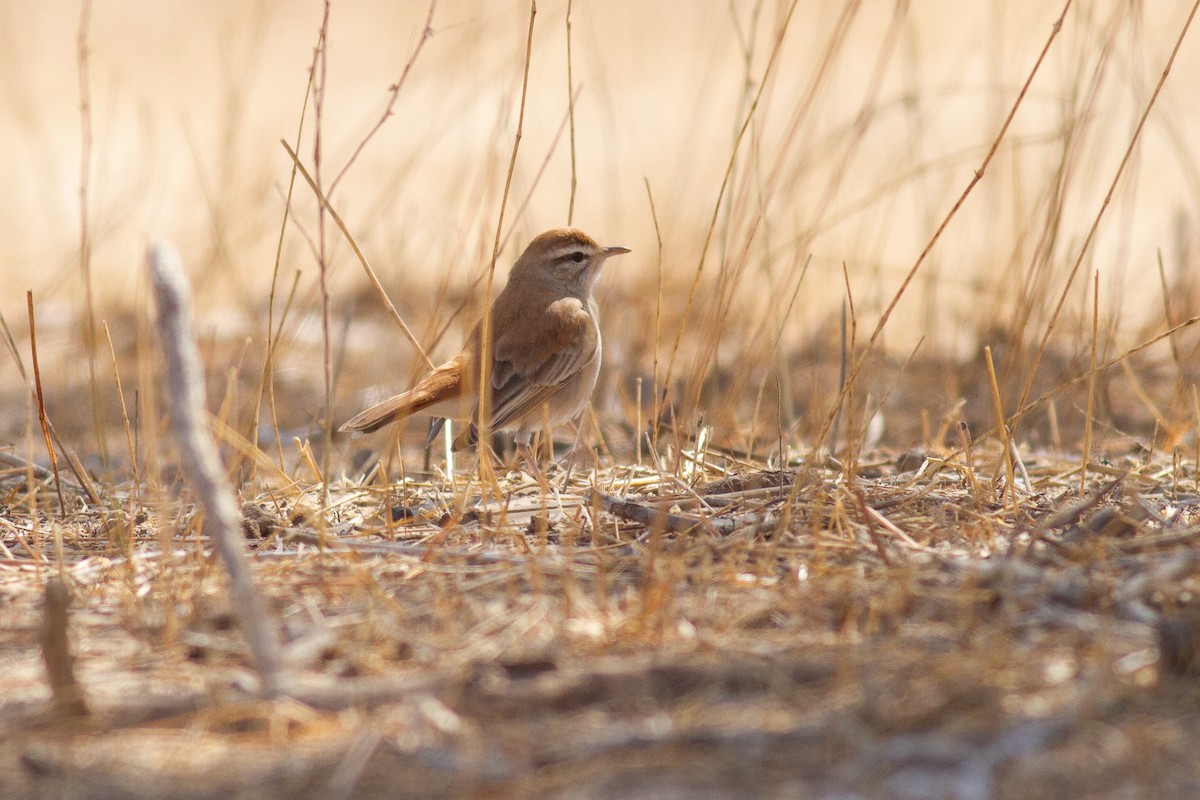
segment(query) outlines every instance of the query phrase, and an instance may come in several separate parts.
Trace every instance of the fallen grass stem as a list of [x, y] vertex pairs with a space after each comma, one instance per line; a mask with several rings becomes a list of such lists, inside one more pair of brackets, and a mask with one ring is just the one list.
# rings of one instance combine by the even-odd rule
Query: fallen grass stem
[[615, 516], [644, 525], [652, 530], [658, 529], [675, 533], [684, 533], [700, 527], [708, 528], [714, 533], [725, 535], [733, 532], [736, 526], [733, 520], [675, 514], [628, 500], [624, 500], [599, 491], [593, 491], [591, 498], [592, 505]]

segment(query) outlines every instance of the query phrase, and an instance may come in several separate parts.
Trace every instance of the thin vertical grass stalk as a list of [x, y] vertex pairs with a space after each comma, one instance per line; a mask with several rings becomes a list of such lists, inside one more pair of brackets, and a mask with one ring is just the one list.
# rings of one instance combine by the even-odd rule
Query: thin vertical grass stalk
[[77, 64], [80, 100], [80, 140], [79, 205], [80, 267], [84, 293], [83, 338], [87, 357], [93, 418], [99, 454], [107, 469], [107, 441], [97, 378], [95, 304], [91, 265], [92, 237], [90, 226], [90, 179], [93, 139], [91, 108], [89, 38], [92, 5], [90, 0], [82, 0], [79, 26], [77, 34]]
[[[491, 312], [491, 304], [496, 266], [500, 252], [505, 213], [522, 137], [528, 92], [533, 36], [537, 11], [536, 0], [531, 0], [522, 77], [521, 92], [516, 131], [501, 198], [491, 256], [488, 268], [483, 300], [484, 310], [481, 325], [479, 376], [478, 418], [475, 422], [478, 430], [478, 440], [481, 444], [489, 441], [491, 430], [491, 386], [490, 375], [492, 368], [491, 357], [493, 336]], [[486, 484], [485, 475], [491, 473], [490, 468], [485, 470], [483, 466], [487, 459], [483, 454], [486, 444], [480, 451], [480, 480]], [[490, 483], [494, 486], [494, 473]]]
[[[331, 301], [328, 284], [328, 246], [326, 234], [327, 206], [323, 203], [318, 203], [317, 226], [319, 286], [321, 300], [322, 368], [324, 395], [324, 419], [321, 432], [322, 449], [321, 490], [322, 512], [318, 529], [320, 536], [320, 548], [324, 549], [325, 533], [325, 512], [329, 507], [329, 488], [324, 476], [329, 475], [333, 428], [333, 376], [331, 326]], [[313, 158], [313, 184], [318, 194], [325, 197], [322, 180], [323, 142], [322, 134], [323, 112], [327, 79], [328, 28], [331, 9], [331, 0], [325, 1], [316, 62], [320, 79], [313, 78], [314, 135], [312, 148]]]
[[1200, 395], [1194, 382], [1191, 386], [1191, 393], [1193, 420], [1193, 491], [1200, 491]]
[[[274, 331], [275, 307], [279, 276], [286, 231], [291, 215], [292, 201], [299, 164], [298, 160], [293, 160], [288, 186], [284, 200], [284, 207], [277, 240], [267, 307], [266, 348], [262, 374], [258, 389], [251, 441], [258, 447], [262, 403], [265, 390], [268, 400], [274, 429], [279, 468], [284, 468], [283, 446], [278, 426], [274, 395], [275, 349], [278, 338]], [[309, 76], [301, 107], [296, 133], [295, 148], [299, 148], [302, 139], [309, 101], [311, 97], [316, 56], [314, 52], [314, 63], [310, 65]]]
[[567, 225], [572, 226], [577, 186], [577, 171], [575, 125], [574, 109], [577, 92], [574, 86], [573, 77], [572, 39], [572, 23], [571, 16], [573, 4], [573, 0], [568, 0], [565, 18], [565, 25], [568, 101], [569, 137], [571, 173], [569, 201], [567, 219]]
[[[544, 158], [530, 183], [529, 187], [515, 213], [513, 218], [520, 218], [527, 208], [558, 146], [563, 134], [567, 131], [573, 111], [569, 108], [563, 116]], [[504, 249], [512, 235], [514, 230], [511, 226], [501, 241], [500, 250]], [[574, 93], [571, 99], [572, 106], [579, 98], [582, 90], [581, 88]]]
[[[1011, 443], [1011, 437], [1006, 423], [990, 346], [985, 346], [984, 352], [987, 371], [994, 409], [997, 421], [997, 433], [1002, 445], [1004, 456], [1004, 465], [1006, 469], [1007, 488], [1012, 506], [1014, 521], [1018, 518], [1019, 508], [1015, 482], [1015, 468]], [[1003, 492], [1000, 499], [1003, 500]]]
[[36, 327], [33, 296], [32, 291], [27, 291], [27, 304], [30, 335], [31, 358], [35, 389], [36, 404], [40, 426], [42, 431], [54, 478], [55, 487], [59, 503], [61, 517], [66, 518], [65, 500], [63, 496], [56, 453], [52, 443], [50, 425], [45, 408], [44, 398], [37, 350]]
[[[751, 9], [749, 22], [744, 32], [737, 16], [737, 9], [734, 3], [730, 2], [728, 10], [732, 28], [742, 56], [742, 72], [741, 81], [742, 87], [734, 117], [735, 125], [731, 133], [736, 137], [738, 133], [736, 121], [742, 119], [747, 107], [753, 101], [755, 83], [753, 76], [753, 71], [757, 31], [764, 0], [757, 0]], [[722, 250], [721, 257], [723, 261], [727, 256], [737, 204], [731, 196], [723, 203], [724, 215], [721, 238]], [[730, 176], [730, 184], [736, 186], [738, 182], [737, 163]]]
[[[836, 453], [843, 412], [847, 402], [851, 400], [851, 392], [847, 390], [847, 378], [849, 351], [847, 343], [848, 335], [847, 326], [847, 305], [844, 301], [841, 306], [839, 318], [839, 359], [838, 382], [839, 398], [844, 398], [839, 401], [830, 432], [830, 451]], [[847, 281], [847, 292], [849, 292], [849, 286]], [[848, 433], [846, 439], [848, 445]]]
[[[660, 396], [659, 388], [659, 348], [661, 340], [663, 285], [663, 243], [660, 225], [649, 180], [644, 178], [648, 202], [656, 236], [656, 294], [654, 324], [652, 379], [651, 393], [652, 405], [651, 411], [653, 419], [652, 428], [651, 445], [657, 465], [659, 452], [658, 445], [661, 418], [661, 402], [665, 401], [666, 393], [665, 384]], [[641, 430], [637, 433], [641, 437]]]
[[[1074, 0], [1066, 0], [1038, 56], [980, 166], [976, 169], [967, 185], [932, 235], [906, 275], [879, 319], [861, 354], [855, 360], [849, 378], [850, 383], [855, 380], [882, 333], [894, 310], [950, 223], [955, 218], [969, 196], [982, 179], [995, 156], [1045, 59], [1062, 28], [1063, 21]], [[814, 441], [812, 452], [816, 452], [821, 442], [828, 436], [837, 408], [843, 400], [838, 397]]]
[[889, 24], [879, 47], [863, 99], [858, 105], [859, 110], [851, 126], [851, 136], [846, 146], [841, 152], [835, 168], [831, 170], [823, 190], [818, 196], [827, 199], [819, 208], [819, 217], [811, 223], [815, 229], [835, 206], [833, 201], [837, 196], [852, 163], [863, 145], [867, 132], [880, 109], [878, 99], [885, 80], [889, 73], [892, 60], [901, 37], [904, 22], [909, 10], [909, 3], [902, 1], [894, 6]]
[[[1156, 85], [1144, 107], [1104, 197], [1081, 246], [1049, 320], [1031, 365], [1027, 373], [1018, 408], [1022, 407], [1032, 389], [1033, 382], [1049, 341], [1065, 303], [1070, 289], [1086, 255], [1089, 251], [1096, 234], [1128, 165], [1151, 111], [1155, 105], [1190, 27], [1200, 7], [1200, 0], [1195, 1], [1182, 27]], [[1013, 428], [1021, 421], [1019, 411], [1010, 423]]]
[[280, 142], [316, 196], [321, 207], [326, 211], [342, 233], [367, 275], [373, 287], [400, 328], [430, 370], [435, 369], [435, 365], [417, 338], [388, 297], [378, 277], [340, 215], [332, 205], [311, 174], [303, 164], [296, 153], [285, 139]]
[[332, 196], [337, 186], [369, 142], [393, 114], [399, 93], [426, 43], [434, 34], [432, 23], [438, 0], [431, 0], [419, 40], [404, 67], [398, 80], [389, 87], [389, 99], [379, 119], [358, 144], [342, 168], [330, 184], [328, 194]]
[[166, 388], [169, 399], [171, 431], [178, 445], [184, 474], [190, 483], [204, 512], [204, 529], [212, 540], [230, 578], [234, 616], [245, 637], [265, 695], [276, 694], [282, 667], [279, 634], [251, 575], [239, 512], [233, 493], [223, 480], [223, 470], [214, 440], [206, 425], [203, 374], [192, 328], [191, 294], [178, 252], [169, 243], [152, 246], [148, 254], [148, 265], [156, 301], [158, 332], [166, 366]]
[[643, 377], [639, 375], [636, 379], [635, 414], [635, 426], [634, 430], [635, 434], [634, 438], [635, 442], [635, 458], [637, 466], [642, 466], [642, 429]]
[[[846, 0], [820, 57], [809, 81], [800, 99], [796, 104], [788, 123], [781, 138], [782, 142], [793, 142], [802, 124], [808, 117], [818, 95], [822, 88], [828, 86], [827, 77], [838, 53], [846, 43], [850, 29], [862, 5], [861, 0]], [[784, 164], [789, 148], [780, 148], [772, 165], [767, 171], [768, 176], [766, 191], [768, 195], [774, 194], [774, 188], [784, 173]]]
[[[1179, 350], [1178, 339], [1174, 335], [1169, 338], [1170, 351], [1175, 370], [1175, 384], [1173, 393], [1171, 410], [1172, 420], [1171, 438], [1177, 438], [1178, 427], [1174, 424], [1178, 420], [1185, 429], [1187, 424], [1178, 418], [1187, 414], [1183, 409], [1186, 405], [1186, 387], [1184, 379], [1186, 372]], [[1168, 327], [1172, 327], [1175, 323], [1174, 305], [1171, 299], [1171, 291], [1167, 281], [1161, 248], [1157, 252], [1156, 260], [1164, 309], [1164, 316]]]
[[[268, 336], [268, 355], [263, 369], [269, 373], [266, 375], [267, 399], [276, 446], [277, 466], [281, 471], [284, 467], [284, 456], [282, 439], [279, 427], [277, 406], [275, 399], [274, 366], [276, 362], [276, 352], [282, 339], [284, 328], [298, 289], [301, 273], [298, 269], [294, 274], [291, 287], [273, 334]], [[256, 449], [258, 445], [258, 416], [262, 408], [256, 404], [255, 434], [252, 440]], [[269, 302], [274, 303], [273, 295]]]
[[[514, 216], [518, 218], [523, 215], [539, 185], [564, 133], [568, 127], [571, 111], [564, 114], [560, 124], [541, 164], [529, 185], [528, 189]], [[472, 279], [462, 299], [441, 325], [432, 339], [430, 349], [434, 349], [439, 344], [454, 322], [477, 297], [475, 291], [488, 272], [486, 267]], [[503, 235], [499, 249], [503, 251], [514, 234], [514, 228], [510, 227]], [[578, 87], [572, 100], [577, 103], [582, 91], [582, 87]]]
[[[1097, 365], [1094, 373], [1099, 374], [1112, 367], [1120, 365], [1131, 357], [1148, 349], [1181, 331], [1200, 323], [1200, 314], [1177, 324], [1167, 330], [1144, 341]], [[1072, 387], [1087, 381], [1091, 371], [1065, 381], [1022, 405], [1012, 416], [1022, 416]], [[983, 439], [996, 433], [995, 429], [989, 429], [976, 440]], [[1156, 421], [1161, 422], [1160, 412], [1155, 409]]]
[[977, 501], [981, 499], [981, 489], [977, 481], [974, 460], [974, 446], [968, 425], [965, 421], [960, 420], [956, 428], [960, 444], [959, 452], [963, 454], [965, 466], [964, 474], [971, 488], [971, 496], [975, 497]]
[[[31, 347], [35, 370], [35, 380], [31, 381], [19, 354], [15, 341], [4, 317], [0, 314], [0, 332], [22, 379], [29, 391], [29, 399], [40, 415], [45, 413], [44, 402], [39, 398], [40, 384], [40, 374], [37, 369], [36, 338], [36, 327], [32, 303], [32, 292], [27, 292], [27, 298], [31, 335]], [[52, 465], [57, 465], [56, 452], [50, 444], [57, 447], [57, 451], [63, 453], [69, 468], [76, 477], [75, 487], [84, 491], [89, 502], [96, 507], [102, 505], [102, 501], [93, 483], [77, 461], [72, 458], [47, 414], [44, 421], [43, 435], [49, 435], [48, 450]], [[56, 470], [44, 471], [58, 483], [65, 479]], [[35, 484], [32, 474], [28, 481], [30, 488]], [[28, 450], [32, 454], [32, 444]]]
[[765, 67], [758, 89], [735, 138], [707, 227], [699, 258], [667, 365], [663, 383], [664, 402], [670, 383], [684, 331], [688, 323], [726, 193], [729, 188], [736, 165], [738, 152], [756, 114], [777, 62], [798, 0], [793, 0], [788, 8]]
[[[860, 434], [855, 423], [855, 386], [852, 381], [848, 382], [846, 370], [848, 361], [848, 354], [855, 354], [857, 346], [857, 318], [847, 266], [843, 260], [842, 268], [846, 297], [841, 316], [841, 356], [839, 370], [839, 394], [844, 394], [846, 400], [839, 410], [839, 414], [844, 411], [846, 416], [845, 435], [845, 447], [846, 469], [849, 474], [855, 472], [858, 447], [855, 443]], [[834, 424], [834, 444], [836, 445], [837, 422]], [[847, 332], [847, 319], [850, 325]]]
[[112, 365], [116, 389], [120, 406], [130, 460], [130, 466], [133, 477], [133, 484], [131, 496], [134, 507], [139, 502], [141, 479], [136, 449], [125, 397], [114, 347], [110, 331], [106, 322], [101, 322], [107, 342]]
[[[787, 396], [784, 385], [788, 370], [786, 354], [780, 349], [787, 322], [790, 318], [806, 275], [813, 258], [810, 252], [801, 267], [787, 305], [777, 316], [775, 321], [776, 329], [770, 352], [774, 365], [776, 396], [777, 437], [779, 441], [780, 464], [785, 465], [783, 445], [783, 433], [785, 425], [785, 407], [790, 417], [790, 407], [786, 406]], [[768, 370], [760, 383], [757, 393], [752, 425], [748, 435], [747, 459], [752, 456], [757, 432], [757, 421], [761, 402], [770, 374]], [[765, 314], [759, 329], [754, 336], [756, 340], [766, 329], [768, 320]], [[794, 272], [798, 254], [789, 269]]]
[[1087, 405], [1085, 421], [1083, 448], [1080, 466], [1080, 479], [1079, 492], [1080, 496], [1085, 495], [1088, 466], [1091, 452], [1095, 394], [1098, 327], [1099, 271], [1094, 273], [1092, 328], [1091, 335], [1089, 368], [1087, 386]]

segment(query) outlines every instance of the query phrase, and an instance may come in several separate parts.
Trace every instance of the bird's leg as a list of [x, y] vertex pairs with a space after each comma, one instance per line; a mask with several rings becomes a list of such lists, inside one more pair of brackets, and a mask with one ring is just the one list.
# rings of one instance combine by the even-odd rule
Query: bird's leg
[[548, 482], [538, 465], [536, 456], [530, 446], [531, 433], [522, 429], [514, 439], [519, 453], [525, 460], [531, 472], [537, 481], [544, 494], [549, 494], [550, 490]]
[[494, 467], [502, 465], [495, 453], [485, 442], [479, 441], [475, 449], [476, 457], [476, 467], [485, 499], [491, 491], [498, 500], [503, 496]]
[[566, 471], [563, 480], [563, 487], [568, 486], [576, 460], [583, 443], [585, 426], [584, 420], [582, 417], [576, 422], [577, 430], [575, 441], [571, 448], [562, 456], [556, 460], [556, 463], [566, 463]]
[[568, 465], [573, 464], [583, 450], [585, 450], [584, 444], [586, 425], [585, 419], [581, 417], [575, 424], [577, 428], [575, 440], [571, 448], [564, 454], [560, 457], [556, 459], [556, 463], [566, 462]]
[[585, 426], [584, 421], [581, 417], [576, 424], [577, 432], [575, 440], [571, 448], [562, 456], [556, 459], [556, 463], [565, 461], [570, 462], [573, 460], [580, 449], [583, 441]]

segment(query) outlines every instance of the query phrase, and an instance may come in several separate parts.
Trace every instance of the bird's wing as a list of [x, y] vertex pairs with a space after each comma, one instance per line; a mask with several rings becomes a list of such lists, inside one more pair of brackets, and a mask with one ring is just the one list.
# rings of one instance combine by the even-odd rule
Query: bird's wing
[[494, 360], [491, 376], [493, 394], [491, 428], [496, 429], [505, 428], [538, 408], [596, 357], [596, 326], [584, 305], [575, 297], [559, 299], [533, 324], [505, 325], [493, 348]]

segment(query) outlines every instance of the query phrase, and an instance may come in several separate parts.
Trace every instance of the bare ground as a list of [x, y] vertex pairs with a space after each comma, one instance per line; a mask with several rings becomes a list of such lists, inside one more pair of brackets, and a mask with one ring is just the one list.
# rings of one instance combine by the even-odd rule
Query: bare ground
[[[1200, 766], [1192, 756], [1199, 698], [1193, 542], [1200, 533], [1194, 479], [1178, 463], [1144, 454], [1092, 465], [1082, 496], [1077, 465], [1029, 453], [1018, 464], [1015, 502], [995, 448], [972, 453], [876, 453], [852, 471], [834, 461], [780, 472], [741, 469], [712, 451], [693, 467], [693, 484], [632, 467], [577, 474], [548, 502], [520, 471], [504, 476], [502, 501], [449, 493], [436, 481], [411, 476], [401, 488], [346, 482], [334, 488], [325, 536], [309, 512], [321, 499], [315, 486], [254, 498], [244, 509], [256, 551], [255, 574], [284, 626], [290, 669], [287, 698], [261, 701], [225, 596], [225, 580], [177, 504], [154, 502], [131, 514], [92, 512], [69, 490], [72, 513], [60, 520], [48, 482], [33, 496], [9, 479], [9, 501], [41, 498], [34, 534], [15, 512], [3, 524], [3, 670], [3, 794], [26, 797], [840, 797], [889, 798], [1188, 797], [1200, 787]], [[38, 653], [44, 580], [62, 574], [73, 594], [70, 633], [89, 716], [55, 712]]]

